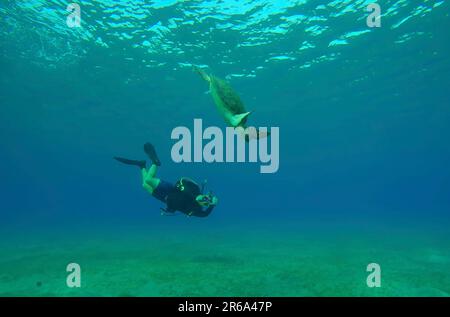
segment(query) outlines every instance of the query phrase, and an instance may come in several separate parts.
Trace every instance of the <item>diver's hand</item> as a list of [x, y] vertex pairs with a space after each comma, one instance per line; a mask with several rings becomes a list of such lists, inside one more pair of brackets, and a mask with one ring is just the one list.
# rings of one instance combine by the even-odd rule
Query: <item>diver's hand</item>
[[214, 197], [213, 195], [211, 205], [216, 206], [218, 203], [218, 199], [215, 195]]

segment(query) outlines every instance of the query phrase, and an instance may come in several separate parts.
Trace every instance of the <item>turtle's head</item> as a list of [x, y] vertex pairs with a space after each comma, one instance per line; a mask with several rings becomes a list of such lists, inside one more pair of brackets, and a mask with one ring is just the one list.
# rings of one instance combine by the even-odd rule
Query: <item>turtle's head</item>
[[199, 74], [205, 81], [210, 82], [210, 77], [204, 70], [199, 67], [195, 65], [193, 65], [193, 71]]

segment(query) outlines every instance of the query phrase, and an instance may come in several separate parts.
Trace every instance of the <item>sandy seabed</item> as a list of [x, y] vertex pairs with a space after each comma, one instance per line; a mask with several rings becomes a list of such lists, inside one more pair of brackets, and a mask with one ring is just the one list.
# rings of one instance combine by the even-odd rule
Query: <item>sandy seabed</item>
[[[18, 234], [2, 234], [0, 266], [0, 296], [450, 296], [450, 240], [446, 234], [438, 231], [423, 231], [375, 230], [369, 231], [359, 228], [337, 228], [312, 225], [303, 227], [276, 225], [246, 226], [242, 224], [217, 228], [199, 226], [127, 227], [93, 230], [75, 234]], [[78, 263], [81, 268], [81, 288], [69, 288], [66, 284], [66, 266], [70, 263]], [[381, 268], [381, 288], [369, 288], [365, 282], [369, 274], [366, 270], [368, 263], [378, 263]]]

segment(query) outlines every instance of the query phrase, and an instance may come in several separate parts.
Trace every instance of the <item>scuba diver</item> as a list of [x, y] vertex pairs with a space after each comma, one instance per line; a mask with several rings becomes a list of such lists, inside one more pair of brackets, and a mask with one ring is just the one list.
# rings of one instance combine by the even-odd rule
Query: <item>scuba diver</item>
[[142, 185], [144, 189], [154, 197], [162, 202], [166, 203], [167, 207], [162, 209], [162, 215], [175, 213], [175, 211], [180, 211], [188, 216], [207, 217], [218, 203], [218, 198], [211, 193], [203, 194], [203, 187], [201, 190], [199, 185], [191, 179], [183, 177], [174, 184], [155, 177], [157, 168], [161, 163], [156, 153], [154, 146], [149, 143], [144, 143], [144, 150], [152, 163], [151, 167], [147, 169], [145, 160], [133, 160], [121, 157], [114, 157], [114, 159], [124, 164], [136, 166], [140, 168], [142, 176]]

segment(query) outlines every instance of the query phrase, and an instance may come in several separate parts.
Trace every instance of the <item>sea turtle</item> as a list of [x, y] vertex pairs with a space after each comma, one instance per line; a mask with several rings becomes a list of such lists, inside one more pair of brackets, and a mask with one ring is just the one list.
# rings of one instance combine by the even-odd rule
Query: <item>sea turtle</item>
[[246, 128], [245, 125], [248, 117], [251, 112], [247, 112], [239, 96], [226, 81], [205, 72], [204, 70], [194, 66], [194, 70], [206, 81], [209, 83], [209, 89], [218, 110], [220, 114], [224, 117], [225, 121], [229, 126]]

